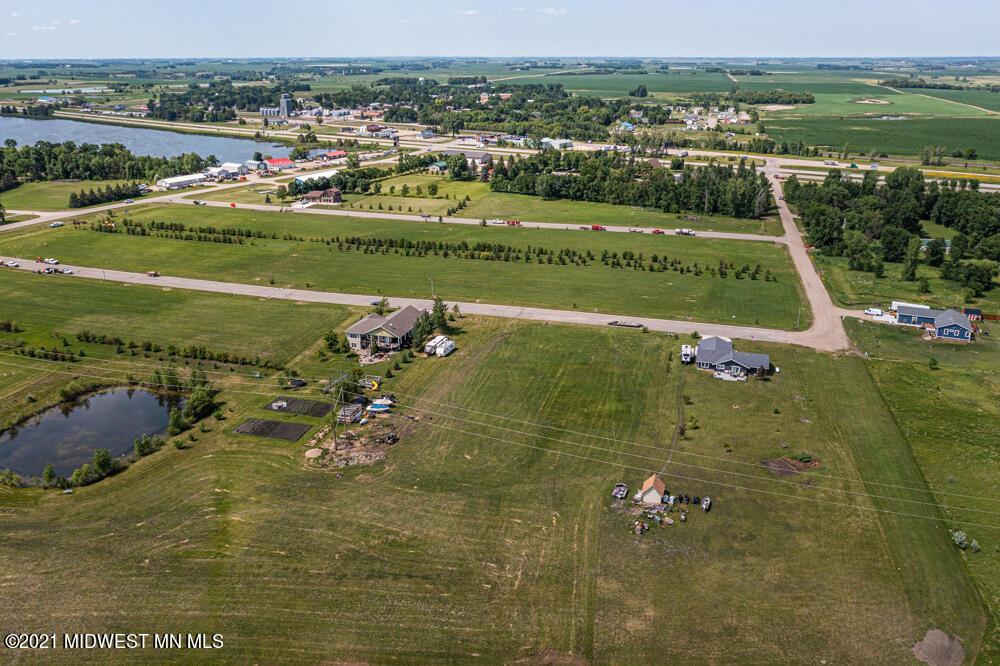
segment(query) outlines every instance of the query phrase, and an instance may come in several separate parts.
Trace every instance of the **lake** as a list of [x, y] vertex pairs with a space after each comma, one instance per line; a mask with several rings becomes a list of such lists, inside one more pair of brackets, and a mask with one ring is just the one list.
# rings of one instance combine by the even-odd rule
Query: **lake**
[[0, 142], [11, 137], [20, 145], [45, 141], [57, 143], [72, 141], [77, 144], [88, 143], [96, 144], [121, 143], [134, 154], [162, 157], [173, 157], [186, 153], [195, 153], [205, 157], [213, 154], [221, 162], [243, 162], [252, 158], [256, 151], [276, 157], [288, 157], [293, 147], [254, 140], [180, 133], [163, 130], [61, 119], [38, 119], [8, 116], [0, 116]]
[[134, 439], [146, 434], [164, 434], [168, 423], [170, 405], [164, 398], [145, 391], [119, 388], [91, 395], [76, 402], [57, 406], [42, 412], [16, 428], [0, 433], [0, 469], [7, 468], [26, 476], [40, 476], [48, 463], [52, 463], [58, 476], [68, 476], [81, 465], [92, 461], [94, 451], [103, 448], [108, 449], [114, 457], [133, 451]]

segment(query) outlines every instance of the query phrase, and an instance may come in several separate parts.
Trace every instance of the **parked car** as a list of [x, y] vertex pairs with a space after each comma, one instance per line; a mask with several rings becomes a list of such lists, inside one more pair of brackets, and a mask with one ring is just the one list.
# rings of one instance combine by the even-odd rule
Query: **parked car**
[[288, 385], [291, 388], [301, 388], [306, 386], [307, 384], [305, 380], [298, 378], [293, 378], [289, 380]]
[[487, 222], [492, 225], [506, 225], [506, 221], [502, 219], [491, 219]]
[[42, 272], [49, 275], [54, 274], [57, 272], [55, 268], [50, 267], [46, 267]]
[[681, 229], [677, 229], [675, 232], [677, 235], [692, 236], [696, 235], [693, 230], [686, 228]]
[[43, 263], [51, 265], [58, 265], [59, 263], [58, 259], [52, 258], [44, 258]]
[[65, 275], [72, 275], [73, 273], [74, 272], [70, 269], [68, 268], [64, 268], [60, 271]]
[[9, 260], [4, 262], [0, 262], [0, 265], [11, 268], [16, 268], [20, 266], [21, 265], [17, 262], [13, 260]]
[[591, 225], [591, 230], [596, 231], [605, 231], [606, 229], [605, 227], [600, 225], [594, 224], [595, 225]]
[[879, 308], [868, 308], [864, 310], [864, 314], [874, 316], [881, 316], [884, 312]]
[[702, 498], [701, 505], [703, 511], [708, 512], [711, 507], [711, 498], [707, 496]]
[[660, 229], [654, 229], [651, 234], [658, 235], [662, 235], [666, 233], [664, 230]]
[[133, 204], [135, 200], [131, 199], [127, 199], [123, 202], [126, 204]]
[[152, 278], [159, 277], [159, 273], [156, 271], [147, 271], [146, 276]]
[[64, 226], [64, 223], [60, 221], [56, 221], [49, 224], [50, 228], [58, 228]]
[[612, 497], [618, 499], [622, 499], [626, 497], [628, 492], [628, 486], [623, 483], [617, 483], [612, 492]]

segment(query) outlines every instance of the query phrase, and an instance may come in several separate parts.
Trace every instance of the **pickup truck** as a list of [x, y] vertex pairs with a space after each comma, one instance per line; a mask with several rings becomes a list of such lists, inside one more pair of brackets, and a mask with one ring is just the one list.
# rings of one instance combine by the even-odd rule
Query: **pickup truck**
[[676, 235], [693, 236], [697, 235], [693, 230], [686, 228], [678, 229], [675, 231]]
[[590, 229], [594, 231], [604, 231], [607, 229], [603, 226], [594, 224], [595, 225], [591, 225]]

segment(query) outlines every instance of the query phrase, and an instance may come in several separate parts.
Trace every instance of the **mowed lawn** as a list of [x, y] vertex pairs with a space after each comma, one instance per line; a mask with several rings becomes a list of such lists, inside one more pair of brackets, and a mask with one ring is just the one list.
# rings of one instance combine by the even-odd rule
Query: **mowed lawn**
[[[783, 246], [765, 243], [630, 234], [508, 228], [314, 216], [180, 206], [138, 209], [132, 218], [259, 229], [279, 234], [279, 240], [261, 240], [235, 245], [100, 233], [78, 229], [33, 229], [0, 240], [0, 252], [21, 257], [54, 256], [65, 263], [143, 272], [153, 270], [172, 275], [279, 286], [407, 297], [430, 297], [433, 278], [435, 292], [446, 299], [733, 323], [793, 329], [801, 305], [800, 284]], [[593, 252], [597, 260], [586, 266], [476, 260], [430, 255], [423, 257], [338, 250], [337, 246], [311, 240], [354, 236], [452, 242], [484, 242]], [[644, 253], [646, 263], [653, 254], [677, 258], [687, 265], [718, 266], [720, 261], [770, 270], [777, 281], [736, 279], [731, 269], [726, 278], [673, 271], [659, 272], [605, 267], [599, 260], [603, 251]], [[801, 327], [808, 327], [808, 315], [803, 308]], [[280, 240], [287, 233], [305, 240]]]
[[[121, 180], [95, 181], [84, 180], [82, 181], [50, 181], [25, 183], [13, 189], [3, 192], [0, 198], [6, 208], [13, 210], [27, 210], [50, 211], [69, 209], [69, 197], [71, 193], [93, 190], [97, 191], [111, 185], [133, 182]], [[148, 199], [162, 196], [168, 192], [152, 192], [138, 198]]]
[[[337, 471], [306, 467], [301, 444], [233, 436], [230, 425], [259, 410], [263, 397], [227, 391], [227, 425], [214, 425], [186, 451], [167, 447], [117, 476], [67, 496], [48, 492], [32, 507], [0, 494], [6, 506], [0, 553], [7, 582], [4, 607], [25, 631], [46, 631], [55, 615], [68, 626], [94, 632], [121, 630], [123, 621], [142, 630], [221, 633], [226, 647], [210, 657], [231, 662], [336, 661], [419, 663], [572, 659], [614, 663], [785, 662], [807, 653], [834, 663], [904, 662], [929, 626], [961, 636], [968, 654], [976, 654], [984, 624], [983, 612], [941, 525], [935, 507], [872, 499], [866, 492], [907, 499], [909, 493], [869, 485], [877, 481], [919, 488], [922, 484], [905, 445], [858, 358], [838, 358], [777, 346], [757, 346], [783, 368], [773, 382], [723, 383], [677, 363], [678, 339], [639, 332], [467, 318], [459, 321], [458, 351], [447, 359], [416, 360], [386, 385], [399, 396], [401, 410], [415, 416], [383, 465]], [[713, 512], [692, 511], [686, 524], [657, 528], [638, 539], [628, 530], [634, 518], [614, 510], [607, 494], [617, 480], [636, 487], [649, 471], [663, 469], [671, 491], [713, 496]], [[753, 465], [764, 459], [806, 450], [823, 461], [818, 472], [781, 481]], [[701, 424], [669, 451], [680, 402]], [[114, 572], [115, 595], [95, 571]], [[875, 513], [873, 508], [895, 509], [925, 518]], [[77, 659], [71, 653], [54, 651], [52, 661]]]
[[[76, 376], [98, 375], [116, 381], [125, 381], [128, 374], [144, 378], [143, 367], [158, 363], [163, 354], [115, 354], [115, 346], [80, 343], [75, 335], [84, 330], [140, 343], [148, 340], [163, 347], [198, 345], [214, 352], [226, 352], [279, 365], [288, 363], [325, 332], [342, 325], [352, 314], [344, 307], [247, 298], [234, 296], [91, 281], [61, 279], [4, 269], [0, 274], [0, 288], [5, 296], [0, 303], [0, 320], [16, 322], [21, 331], [0, 333], [0, 430], [44, 405], [58, 402], [57, 390]], [[18, 340], [37, 348], [62, 349], [64, 337], [74, 352], [83, 350], [87, 355], [71, 366], [31, 360], [13, 353]], [[247, 375], [253, 368], [232, 369], [232, 374]], [[34, 404], [27, 400], [28, 393], [36, 400]], [[231, 370], [221, 367], [223, 375]]]
[[[992, 615], [992, 632], [986, 636], [981, 662], [989, 663], [987, 656], [1000, 657], [1000, 552], [995, 546], [997, 529], [984, 529], [980, 524], [996, 524], [995, 514], [998, 510], [997, 485], [997, 453], [1000, 449], [1000, 385], [995, 370], [1000, 366], [1000, 342], [994, 339], [999, 327], [989, 322], [982, 323], [993, 335], [979, 337], [973, 345], [927, 343], [917, 331], [850, 320], [847, 329], [858, 348], [868, 354], [868, 368], [911, 447], [924, 476], [942, 503], [968, 506], [983, 512], [978, 514], [949, 510], [945, 511], [954, 529], [963, 530], [983, 547], [979, 553], [964, 551], [962, 557]], [[932, 357], [937, 363], [936, 370], [929, 367]]]
[[[488, 183], [460, 182], [426, 174], [410, 174], [381, 180], [382, 191], [380, 195], [346, 194], [341, 209], [390, 214], [396, 213], [444, 216], [467, 196], [471, 198], [467, 207], [456, 212], [457, 217], [477, 219], [520, 219], [524, 221], [582, 225], [631, 226], [672, 230], [681, 227], [705, 231], [783, 235], [780, 219], [774, 217], [752, 220], [700, 214], [674, 214], [652, 209], [593, 202], [562, 200], [548, 200], [535, 196], [490, 192]], [[283, 205], [275, 194], [265, 194], [273, 190], [272, 186], [256, 185], [207, 195], [201, 198], [238, 203], [266, 204], [267, 195], [275, 207]], [[432, 198], [426, 190], [432, 182], [439, 186], [438, 194]], [[402, 196], [403, 184], [409, 187], [408, 196]], [[419, 185], [422, 193], [419, 197], [415, 194]]]

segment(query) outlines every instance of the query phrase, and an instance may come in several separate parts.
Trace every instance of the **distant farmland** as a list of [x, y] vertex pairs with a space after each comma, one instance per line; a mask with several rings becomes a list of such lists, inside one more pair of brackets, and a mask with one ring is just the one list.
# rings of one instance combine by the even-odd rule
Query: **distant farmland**
[[947, 151], [975, 147], [981, 158], [1000, 159], [1000, 119], [983, 117], [979, 118], [933, 118], [896, 121], [855, 118], [776, 119], [768, 129], [768, 134], [779, 141], [795, 142], [802, 140], [808, 144], [838, 147], [849, 145], [850, 149], [858, 151], [880, 150], [892, 154], [917, 154], [928, 145], [944, 146]]

